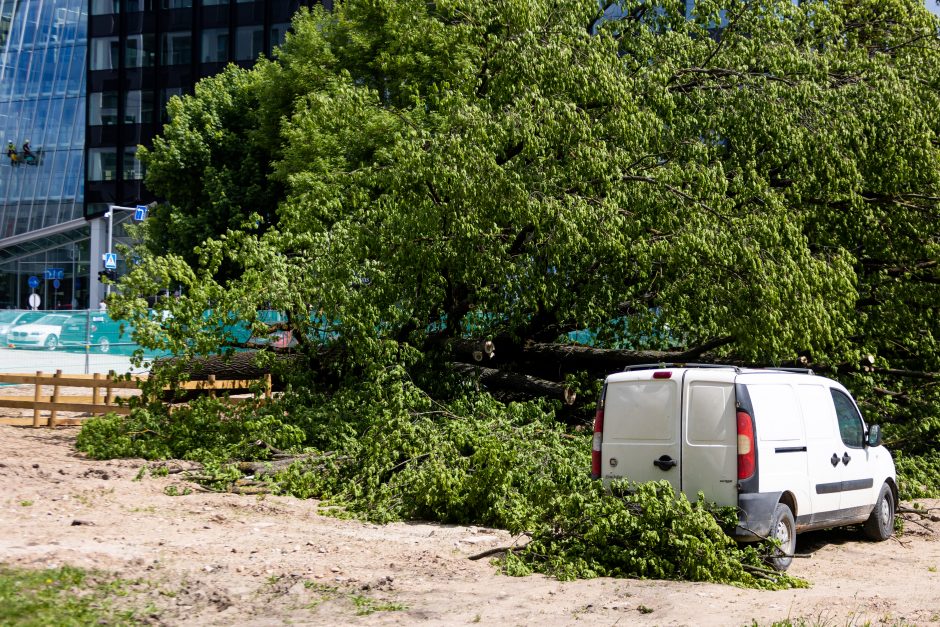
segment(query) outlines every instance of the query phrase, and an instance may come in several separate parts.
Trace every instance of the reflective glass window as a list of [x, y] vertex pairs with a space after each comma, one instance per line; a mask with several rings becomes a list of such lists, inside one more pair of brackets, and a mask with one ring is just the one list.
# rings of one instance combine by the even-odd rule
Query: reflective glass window
[[205, 6], [210, 6], [225, 5], [229, 4], [229, 0], [203, 0], [202, 5]]
[[154, 64], [155, 54], [155, 36], [150, 34], [129, 35], [125, 42], [125, 46], [126, 56], [125, 60], [126, 66], [130, 68], [139, 67], [150, 67]]
[[281, 23], [271, 25], [270, 38], [272, 47], [283, 44], [285, 39], [286, 34], [292, 24], [288, 23]]
[[89, 104], [89, 124], [93, 126], [101, 126], [114, 125], [118, 123], [118, 92], [97, 92], [90, 94], [88, 102]]
[[105, 70], [118, 68], [120, 46], [118, 37], [97, 37], [91, 39], [91, 49], [90, 70]]
[[145, 170], [143, 164], [136, 159], [136, 147], [128, 147], [124, 149], [123, 160], [123, 178], [126, 180], [138, 180], [143, 179]]
[[227, 28], [214, 28], [204, 30], [202, 34], [200, 60], [205, 63], [212, 62], [224, 62], [228, 60], [229, 32]]
[[91, 0], [91, 15], [98, 15], [115, 14], [119, 13], [120, 5], [120, 0]]
[[246, 26], [237, 28], [236, 37], [236, 60], [256, 60], [263, 50], [263, 26]]
[[139, 12], [144, 10], [144, 4], [143, 0], [125, 0], [125, 12]]
[[109, 181], [116, 180], [117, 176], [117, 152], [115, 148], [90, 148], [88, 151], [88, 180], [93, 181]]
[[131, 90], [126, 93], [124, 118], [126, 123], [140, 124], [153, 122], [153, 93], [149, 91]]
[[167, 104], [172, 97], [177, 96], [182, 96], [184, 92], [183, 88], [176, 87], [178, 88], [168, 88], [162, 89], [160, 93], [161, 113], [161, 121], [167, 122], [169, 118], [167, 111]]
[[163, 36], [162, 63], [165, 65], [174, 65], [189, 64], [191, 61], [192, 49], [192, 38], [190, 32], [186, 31], [166, 33]]
[[163, 0], [162, 5], [164, 9], [187, 8], [192, 7], [192, 0]]

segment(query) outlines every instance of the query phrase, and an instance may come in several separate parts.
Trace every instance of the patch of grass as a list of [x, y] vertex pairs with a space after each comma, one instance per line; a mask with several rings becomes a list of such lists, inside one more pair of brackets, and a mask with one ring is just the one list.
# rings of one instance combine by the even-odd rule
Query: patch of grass
[[33, 505], [33, 501], [29, 500], [21, 500], [19, 504], [23, 507], [28, 507]]
[[[134, 610], [113, 607], [112, 600], [116, 597], [125, 597], [129, 594], [128, 587], [138, 582], [131, 582], [68, 566], [54, 569], [33, 570], [7, 567], [0, 565], [0, 624], [25, 627], [55, 625], [132, 625], [139, 624], [140, 620]], [[152, 612], [154, 608], [148, 607], [143, 612]]]
[[164, 488], [164, 493], [168, 496], [183, 496], [192, 494], [193, 492], [191, 488], [184, 486], [181, 488], [176, 485], [169, 485]]
[[305, 589], [315, 592], [318, 598], [308, 604], [306, 609], [315, 609], [320, 605], [337, 597], [340, 591], [338, 587], [310, 580], [303, 581]]
[[399, 611], [407, 609], [405, 605], [398, 603], [380, 601], [361, 595], [351, 595], [350, 598], [356, 607], [356, 614], [360, 616], [369, 615], [381, 611]]

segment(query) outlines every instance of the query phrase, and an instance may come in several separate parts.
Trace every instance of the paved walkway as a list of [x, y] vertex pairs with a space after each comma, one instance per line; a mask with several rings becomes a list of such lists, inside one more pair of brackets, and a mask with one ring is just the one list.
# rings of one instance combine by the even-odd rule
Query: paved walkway
[[91, 353], [87, 355], [82, 352], [35, 350], [0, 348], [0, 372], [9, 373], [34, 373], [38, 371], [52, 373], [59, 369], [66, 374], [106, 373], [112, 370], [119, 374], [145, 372], [149, 371], [149, 367], [135, 368], [131, 363], [130, 356], [124, 355]]

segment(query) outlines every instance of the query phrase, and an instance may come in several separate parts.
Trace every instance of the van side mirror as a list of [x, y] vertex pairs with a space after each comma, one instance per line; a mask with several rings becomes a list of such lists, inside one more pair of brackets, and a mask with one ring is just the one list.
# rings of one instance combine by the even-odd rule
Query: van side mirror
[[875, 447], [880, 445], [882, 440], [881, 435], [880, 425], [871, 425], [868, 430], [867, 443], [866, 441], [867, 446]]

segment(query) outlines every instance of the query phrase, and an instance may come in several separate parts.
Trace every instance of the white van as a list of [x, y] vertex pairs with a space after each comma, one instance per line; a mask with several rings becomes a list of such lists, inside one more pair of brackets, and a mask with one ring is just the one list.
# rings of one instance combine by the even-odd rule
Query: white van
[[880, 443], [880, 426], [867, 427], [850, 393], [839, 383], [806, 371], [687, 364], [680, 367], [661, 365], [636, 366], [607, 377], [598, 405], [594, 429], [592, 476], [606, 480], [624, 478], [637, 482], [665, 479], [694, 501], [700, 490], [710, 502], [739, 508], [739, 524], [734, 535], [743, 542], [773, 537], [780, 541], [780, 554], [769, 562], [784, 571], [792, 560], [796, 533], [807, 530], [862, 523], [867, 536], [880, 541], [892, 536], [897, 499], [895, 466], [889, 452]]

